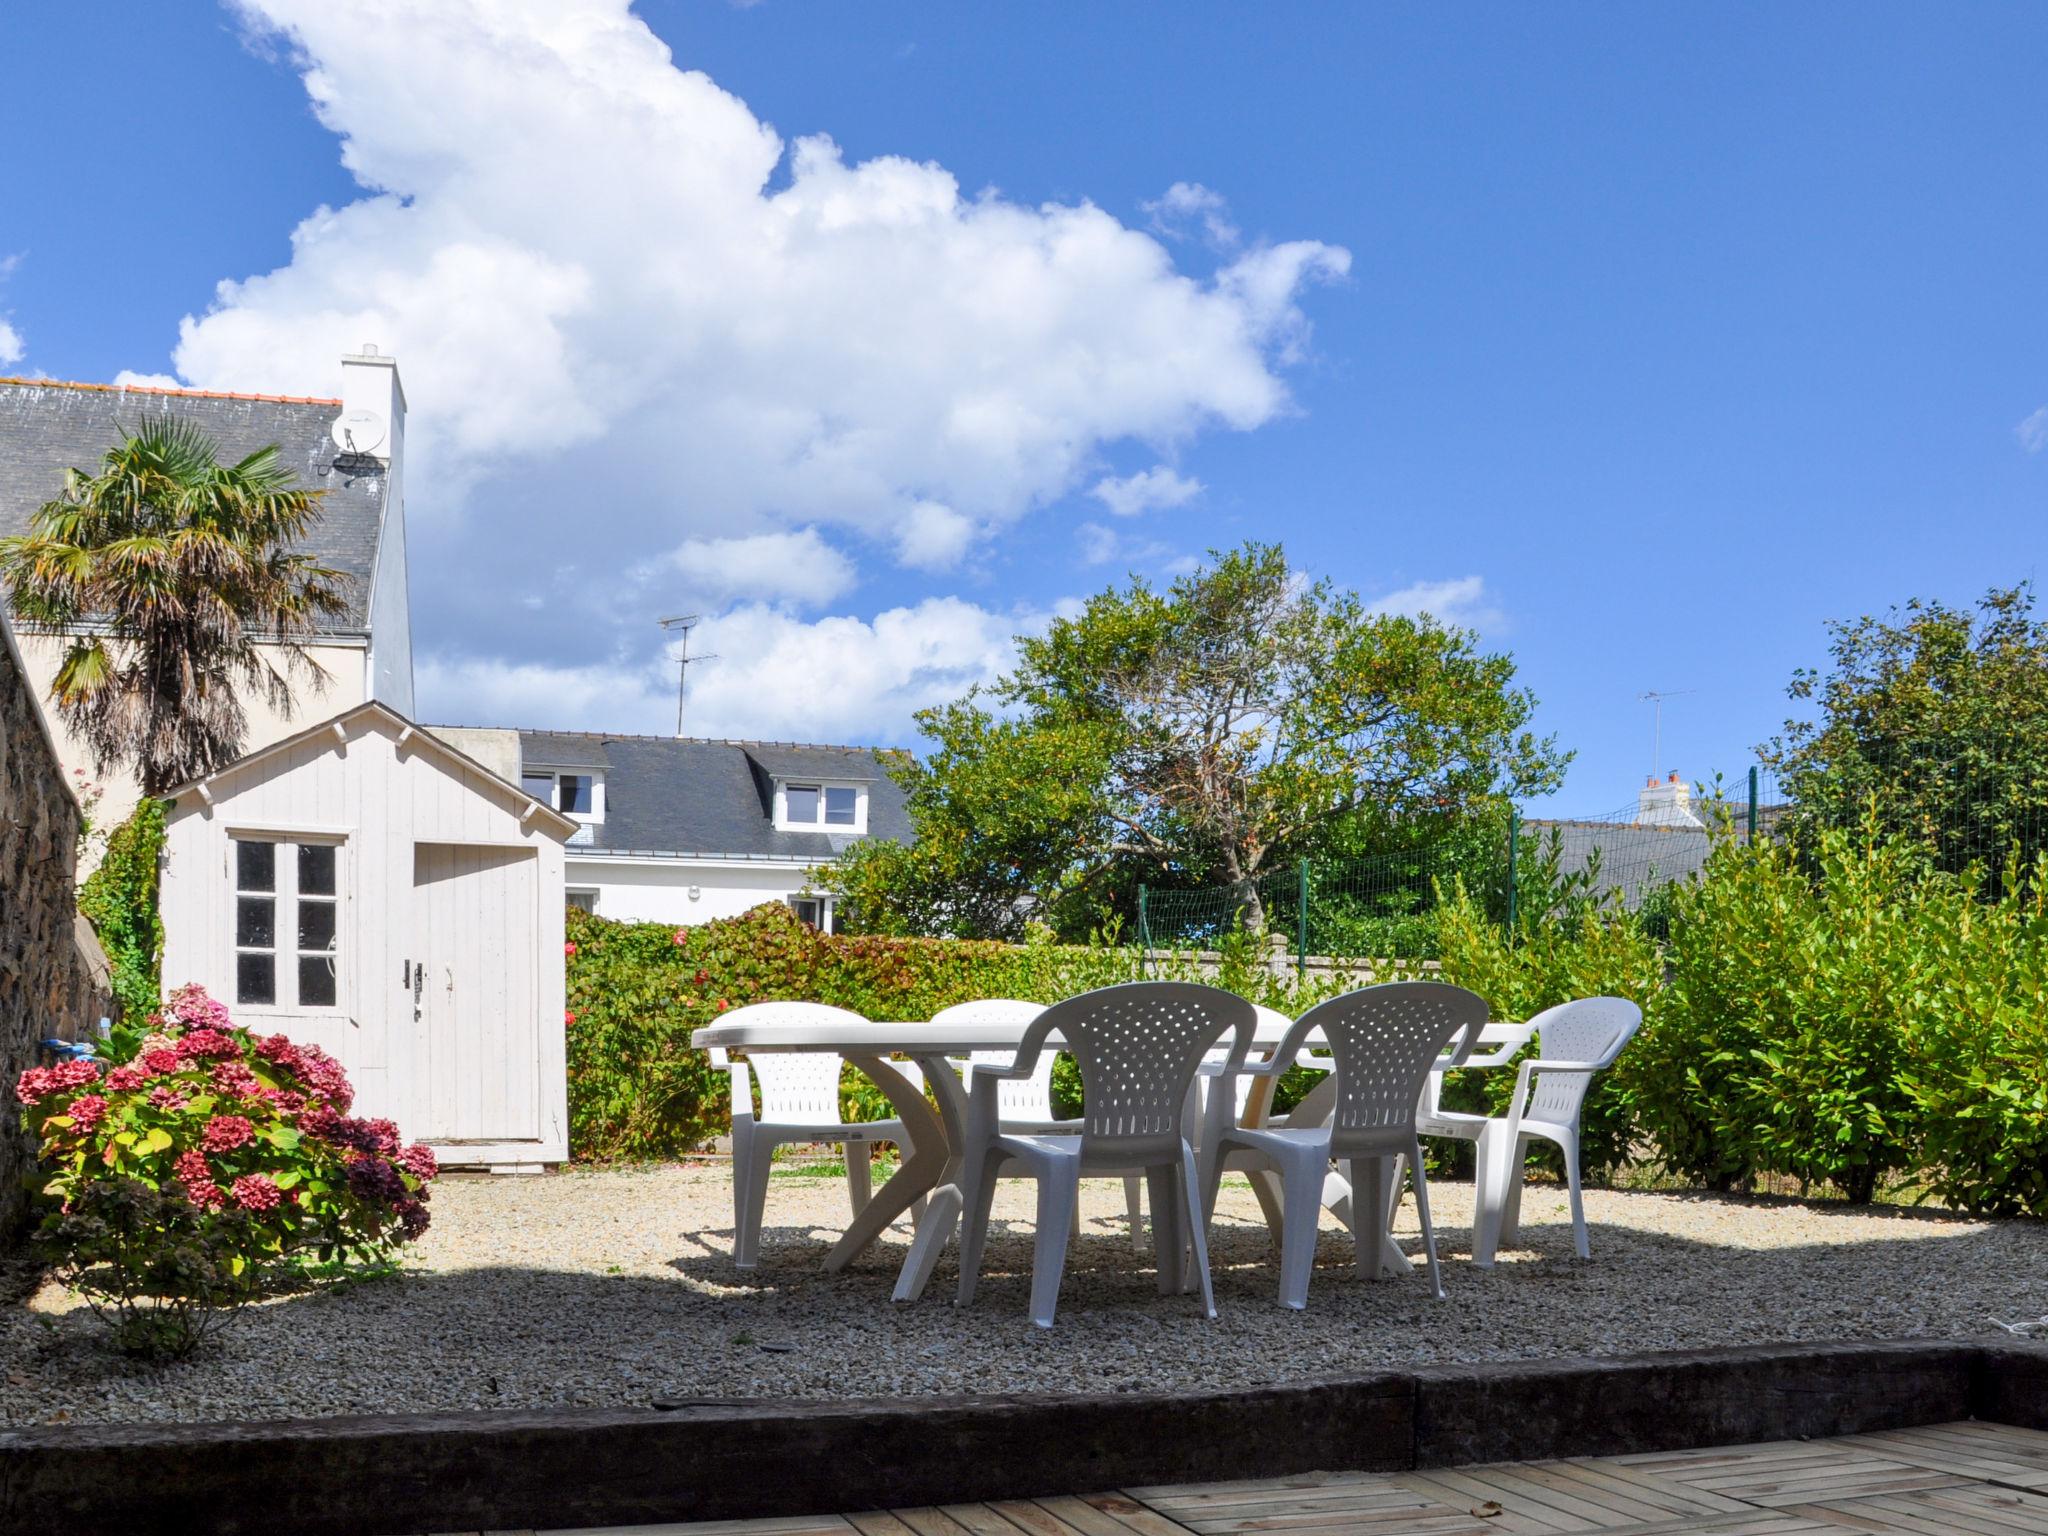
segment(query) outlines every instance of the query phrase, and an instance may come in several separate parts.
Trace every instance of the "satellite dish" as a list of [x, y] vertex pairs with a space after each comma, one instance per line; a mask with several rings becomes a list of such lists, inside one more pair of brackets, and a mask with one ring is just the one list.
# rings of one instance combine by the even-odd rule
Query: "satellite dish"
[[347, 412], [335, 419], [330, 428], [330, 435], [337, 448], [346, 453], [371, 454], [384, 442], [385, 422], [379, 414], [371, 410], [359, 409]]

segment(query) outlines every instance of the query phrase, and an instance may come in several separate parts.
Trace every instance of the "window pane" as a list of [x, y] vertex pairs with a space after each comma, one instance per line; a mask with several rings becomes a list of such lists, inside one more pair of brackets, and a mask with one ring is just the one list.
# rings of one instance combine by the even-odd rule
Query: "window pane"
[[244, 953], [236, 956], [237, 978], [237, 1002], [243, 1004], [256, 1004], [269, 1005], [275, 1003], [275, 959], [270, 955]]
[[852, 826], [855, 822], [857, 793], [854, 789], [845, 787], [831, 787], [824, 790], [825, 820], [828, 825]]
[[788, 905], [798, 920], [816, 927], [820, 920], [820, 904], [816, 899], [798, 898], [789, 898]]
[[814, 786], [789, 785], [785, 790], [786, 818], [790, 823], [813, 824], [818, 820], [819, 790]]
[[275, 890], [275, 865], [276, 845], [269, 842], [238, 838], [236, 842], [237, 876], [237, 888], [246, 891], [270, 892]]
[[563, 775], [559, 777], [560, 799], [557, 808], [565, 814], [590, 814], [592, 803], [592, 778], [587, 775]]
[[298, 906], [298, 948], [303, 951], [332, 951], [335, 946], [336, 924], [336, 904], [331, 901], [302, 900]]
[[275, 947], [275, 899], [268, 897], [243, 897], [236, 898], [236, 945], [243, 948], [270, 949]]
[[332, 896], [336, 893], [337, 848], [329, 844], [301, 844], [298, 849], [297, 888], [301, 894]]
[[552, 807], [554, 792], [554, 778], [549, 774], [522, 775], [521, 786], [525, 792], [545, 805]]
[[588, 913], [595, 913], [596, 895], [595, 891], [573, 890], [566, 893], [567, 906]]
[[299, 992], [297, 997], [301, 1007], [334, 1006], [336, 1002], [336, 984], [334, 963], [331, 957], [317, 955], [301, 956], [298, 963]]

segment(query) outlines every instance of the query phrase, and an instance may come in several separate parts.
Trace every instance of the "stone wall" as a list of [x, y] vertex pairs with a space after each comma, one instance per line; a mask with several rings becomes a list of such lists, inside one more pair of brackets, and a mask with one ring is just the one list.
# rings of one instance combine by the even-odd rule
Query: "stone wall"
[[11, 1088], [19, 1073], [37, 1061], [37, 1042], [50, 1037], [81, 1038], [105, 1009], [103, 984], [81, 942], [75, 903], [75, 864], [81, 814], [25, 676], [21, 655], [4, 617], [0, 615], [0, 1250], [19, 1237], [27, 1210], [22, 1181], [32, 1157]]

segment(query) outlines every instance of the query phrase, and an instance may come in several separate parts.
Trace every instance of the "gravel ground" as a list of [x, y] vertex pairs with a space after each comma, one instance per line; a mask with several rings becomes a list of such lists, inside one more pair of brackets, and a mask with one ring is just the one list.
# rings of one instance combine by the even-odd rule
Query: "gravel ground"
[[[888, 1296], [909, 1232], [899, 1227], [845, 1274], [826, 1276], [819, 1263], [846, 1213], [842, 1180], [779, 1176], [771, 1191], [762, 1267], [746, 1278], [730, 1267], [730, 1211], [724, 1167], [711, 1165], [443, 1181], [434, 1198], [435, 1223], [400, 1277], [252, 1309], [190, 1362], [143, 1368], [112, 1354], [91, 1314], [54, 1283], [0, 1310], [0, 1424], [272, 1418], [397, 1411], [643, 1403], [660, 1396], [796, 1396], [1213, 1388], [1416, 1363], [1611, 1353], [1776, 1341], [1983, 1335], [2004, 1320], [2048, 1315], [2048, 1225], [1766, 1200], [1594, 1191], [1587, 1196], [1594, 1260], [1576, 1260], [1561, 1191], [1529, 1188], [1520, 1243], [1489, 1273], [1469, 1264], [1470, 1185], [1434, 1185], [1449, 1298], [1432, 1302], [1425, 1278], [1363, 1283], [1351, 1272], [1349, 1238], [1328, 1216], [1307, 1312], [1285, 1312], [1271, 1300], [1277, 1276], [1249, 1189], [1227, 1183], [1214, 1239], [1220, 1321], [1204, 1321], [1193, 1298], [1162, 1298], [1123, 1234], [1120, 1183], [1085, 1185], [1086, 1234], [1071, 1253], [1057, 1328], [1041, 1333], [1027, 1323], [1031, 1185], [1003, 1185], [982, 1288], [971, 1309], [953, 1309], [950, 1255], [923, 1302], [897, 1307]], [[1405, 1203], [1397, 1230], [1413, 1238], [1413, 1203]]]

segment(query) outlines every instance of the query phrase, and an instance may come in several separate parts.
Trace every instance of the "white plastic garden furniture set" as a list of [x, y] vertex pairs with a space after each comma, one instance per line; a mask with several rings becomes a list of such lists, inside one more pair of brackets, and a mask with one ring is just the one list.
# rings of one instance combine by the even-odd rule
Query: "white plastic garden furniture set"
[[[768, 1003], [739, 1009], [692, 1037], [733, 1079], [735, 1264], [756, 1266], [773, 1146], [800, 1141], [846, 1144], [853, 1217], [825, 1261], [829, 1272], [844, 1268], [897, 1218], [911, 1212], [916, 1230], [893, 1292], [899, 1302], [919, 1297], [957, 1227], [961, 1230], [960, 1303], [973, 1298], [996, 1179], [1028, 1176], [1039, 1184], [1031, 1315], [1050, 1327], [1082, 1177], [1124, 1178], [1134, 1240], [1139, 1238], [1137, 1188], [1149, 1183], [1161, 1291], [1197, 1290], [1213, 1316], [1205, 1236], [1222, 1172], [1247, 1172], [1281, 1251], [1279, 1299], [1292, 1307], [1305, 1303], [1319, 1205], [1356, 1230], [1361, 1273], [1407, 1273], [1411, 1266], [1391, 1238], [1390, 1219], [1406, 1174], [1414, 1181], [1434, 1290], [1442, 1294], [1417, 1138], [1448, 1135], [1480, 1144], [1474, 1259], [1485, 1264], [1516, 1229], [1522, 1150], [1536, 1136], [1564, 1147], [1579, 1254], [1587, 1252], [1578, 1183], [1577, 1119], [1590, 1078], [1616, 1058], [1641, 1019], [1631, 1003], [1589, 998], [1552, 1009], [1525, 1025], [1486, 1024], [1483, 1000], [1441, 983], [1396, 983], [1345, 994], [1293, 1020], [1204, 985], [1141, 982], [1101, 989], [1049, 1007], [997, 999], [950, 1008], [928, 1022], [884, 1023], [818, 1004]], [[1522, 1064], [1508, 1114], [1495, 1120], [1441, 1109], [1437, 1087], [1444, 1069], [1504, 1065], [1537, 1033], [1541, 1053]], [[887, 1122], [845, 1122], [838, 1111], [839, 1061], [869, 1077], [897, 1113]], [[1050, 1103], [1051, 1060], [1061, 1051], [1074, 1057], [1084, 1084], [1084, 1116], [1061, 1121]], [[1330, 1071], [1284, 1120], [1269, 1118], [1273, 1086], [1293, 1061]], [[865, 1149], [878, 1140], [898, 1143], [903, 1163], [879, 1191], [868, 1190]], [[750, 1075], [762, 1085], [761, 1113], [753, 1114]], [[1358, 1224], [1353, 1205], [1377, 1218]]]

